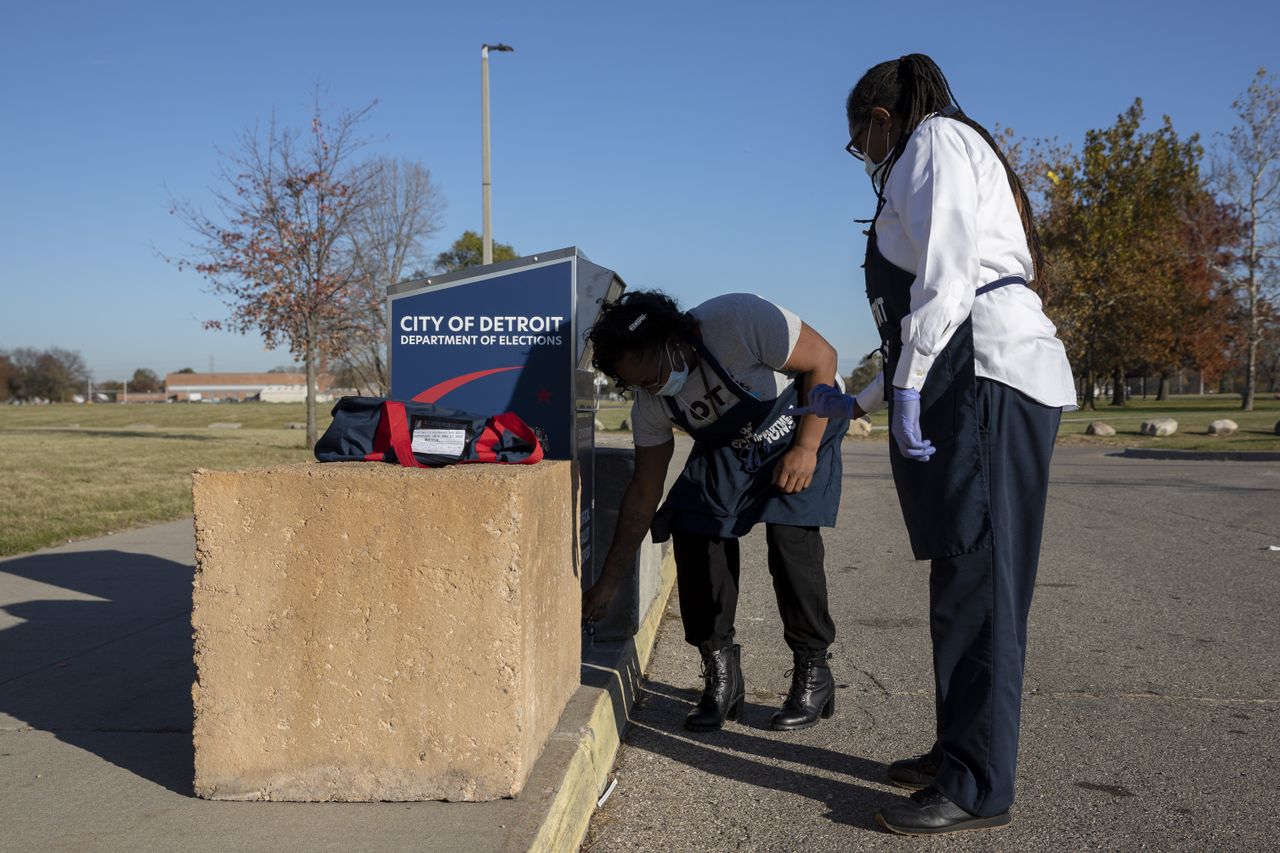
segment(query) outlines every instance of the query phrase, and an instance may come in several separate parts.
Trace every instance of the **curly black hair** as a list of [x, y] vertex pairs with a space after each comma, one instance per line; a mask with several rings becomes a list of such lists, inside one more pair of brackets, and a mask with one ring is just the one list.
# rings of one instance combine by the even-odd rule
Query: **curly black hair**
[[593, 348], [592, 362], [594, 367], [612, 379], [619, 390], [625, 390], [627, 386], [616, 372], [616, 364], [627, 351], [645, 352], [661, 345], [673, 335], [698, 338], [698, 322], [691, 314], [681, 311], [675, 300], [660, 291], [652, 290], [627, 291], [617, 302], [604, 304], [599, 318], [587, 334]]

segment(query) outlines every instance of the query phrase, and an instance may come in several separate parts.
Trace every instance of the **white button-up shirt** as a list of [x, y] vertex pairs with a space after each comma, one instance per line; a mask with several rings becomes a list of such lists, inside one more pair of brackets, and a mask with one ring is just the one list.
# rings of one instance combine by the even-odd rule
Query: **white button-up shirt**
[[[977, 132], [956, 120], [933, 115], [918, 125], [891, 171], [884, 189], [885, 203], [875, 225], [879, 250], [889, 262], [916, 275], [910, 291], [911, 312], [901, 323], [903, 350], [892, 380], [897, 387], [922, 389], [930, 367], [967, 316], [972, 318], [976, 376], [1008, 384], [1046, 406], [1076, 407], [1074, 382], [1064, 348], [1037, 295], [1028, 286], [1006, 285], [975, 298], [976, 290], [984, 284], [1015, 274], [1032, 281], [1033, 269], [1027, 242], [1003, 163]], [[857, 396], [860, 407], [869, 413], [884, 405], [882, 374]]]

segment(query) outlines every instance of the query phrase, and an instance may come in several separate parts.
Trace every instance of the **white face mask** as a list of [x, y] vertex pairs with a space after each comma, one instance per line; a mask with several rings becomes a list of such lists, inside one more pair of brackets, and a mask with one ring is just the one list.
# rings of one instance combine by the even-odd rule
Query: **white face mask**
[[882, 171], [888, 160], [888, 151], [880, 162], [874, 162], [867, 153], [871, 132], [873, 125], [869, 124], [867, 133], [867, 137], [863, 147], [864, 157], [863, 156], [864, 169], [870, 179], [874, 190], [878, 196], [883, 192], [884, 178]]
[[678, 371], [675, 367], [674, 356], [669, 347], [665, 349], [671, 364], [671, 370], [667, 381], [662, 388], [655, 392], [655, 396], [675, 396], [684, 386], [688, 377], [688, 368], [687, 364]]

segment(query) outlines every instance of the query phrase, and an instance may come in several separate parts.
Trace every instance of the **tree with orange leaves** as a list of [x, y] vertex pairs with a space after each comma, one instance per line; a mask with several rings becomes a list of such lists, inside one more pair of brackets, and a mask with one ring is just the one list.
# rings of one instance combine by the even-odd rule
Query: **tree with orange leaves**
[[1039, 218], [1042, 240], [1049, 262], [1042, 275], [1052, 298], [1049, 310], [1074, 365], [1084, 373], [1084, 406], [1092, 409], [1098, 379], [1111, 373], [1114, 383], [1113, 405], [1125, 403], [1125, 379], [1131, 370], [1153, 367], [1163, 370], [1178, 362], [1186, 345], [1186, 326], [1198, 303], [1188, 295], [1186, 214], [1203, 191], [1198, 165], [1202, 153], [1196, 137], [1180, 138], [1167, 116], [1155, 130], [1143, 131], [1143, 104], [1138, 100], [1108, 128], [1089, 131], [1079, 157], [1066, 149], [1053, 150], [1043, 167], [1050, 181], [1041, 184], [1042, 211]]
[[349, 243], [351, 226], [364, 203], [363, 171], [350, 161], [361, 144], [354, 131], [374, 105], [327, 120], [317, 94], [308, 128], [302, 131], [280, 126], [273, 119], [264, 135], [253, 129], [240, 133], [235, 151], [222, 153], [219, 175], [221, 186], [215, 193], [216, 213], [208, 214], [186, 201], [172, 201], [171, 209], [195, 234], [191, 255], [168, 259], [203, 276], [230, 311], [228, 318], [205, 321], [205, 328], [260, 333], [267, 347], [286, 345], [306, 370], [306, 439], [309, 447], [316, 443], [316, 385], [321, 363], [344, 353], [360, 321], [350, 308], [358, 277]]

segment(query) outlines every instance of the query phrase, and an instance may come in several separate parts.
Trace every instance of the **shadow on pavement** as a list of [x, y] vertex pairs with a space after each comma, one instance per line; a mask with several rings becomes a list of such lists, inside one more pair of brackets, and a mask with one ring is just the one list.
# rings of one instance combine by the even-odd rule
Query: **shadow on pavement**
[[[684, 717], [698, 697], [695, 691], [683, 690], [661, 682], [644, 681], [641, 693], [641, 709], [636, 712], [627, 741], [629, 748], [650, 751], [708, 773], [741, 782], [804, 796], [825, 803], [831, 821], [880, 833], [872, 817], [874, 809], [893, 799], [893, 795], [860, 782], [880, 783], [885, 777], [886, 766], [879, 762], [786, 739], [749, 734], [733, 724], [719, 731], [702, 734], [687, 733], [681, 728]], [[748, 702], [744, 712], [745, 726], [763, 729], [776, 707]], [[846, 782], [777, 765], [773, 761], [804, 765], [821, 771], [853, 777], [857, 782]], [[769, 763], [753, 760], [743, 754], [766, 759]]]
[[191, 687], [194, 677], [190, 620], [192, 567], [149, 555], [108, 550], [37, 555], [0, 561], [0, 589], [8, 602], [0, 611], [18, 623], [0, 630], [0, 725], [12, 726], [2, 715], [52, 735], [179, 794], [192, 795], [193, 764]]

